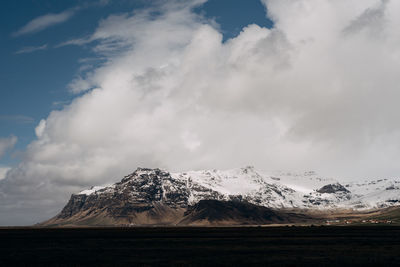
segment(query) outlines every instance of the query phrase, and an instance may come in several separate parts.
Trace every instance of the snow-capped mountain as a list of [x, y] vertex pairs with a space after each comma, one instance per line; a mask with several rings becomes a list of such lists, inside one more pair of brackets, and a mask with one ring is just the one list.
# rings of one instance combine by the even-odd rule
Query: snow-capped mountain
[[[345, 183], [332, 178], [321, 177], [314, 172], [295, 173], [291, 172], [268, 172], [258, 171], [251, 167], [223, 171], [217, 170], [193, 171], [178, 173], [170, 173], [164, 170], [140, 168], [125, 177], [119, 182], [112, 185], [96, 186], [73, 195], [59, 215], [52, 219], [51, 223], [70, 221], [74, 222], [79, 221], [86, 223], [95, 220], [97, 224], [113, 224], [122, 220], [127, 223], [150, 224], [175, 224], [188, 219], [183, 219], [191, 209], [201, 201], [212, 200], [227, 202], [239, 202], [275, 210], [316, 210], [320, 211], [342, 209], [359, 211], [400, 205], [400, 179], [382, 179], [371, 181]], [[279, 214], [275, 218], [295, 218], [290, 214]], [[223, 204], [222, 206], [231, 208], [233, 204]], [[256, 209], [253, 207], [243, 206], [247, 209]]]
[[400, 204], [400, 179], [382, 179], [371, 181], [344, 183], [332, 178], [324, 178], [313, 172], [296, 173], [290, 172], [268, 172], [258, 171], [251, 167], [223, 171], [219, 170], [192, 171], [180, 173], [171, 173], [158, 169], [139, 168], [134, 172], [126, 176], [119, 182], [115, 184], [101, 187], [97, 186], [74, 195], [71, 197], [84, 202], [79, 204], [83, 209], [87, 205], [101, 205], [106, 200], [108, 201], [113, 198], [122, 199], [126, 205], [146, 206], [153, 202], [159, 202], [175, 208], [193, 205], [201, 200], [209, 199], [220, 200], [242, 200], [257, 205], [272, 208], [331, 209], [341, 208], [348, 209], [367, 209], [387, 207]]

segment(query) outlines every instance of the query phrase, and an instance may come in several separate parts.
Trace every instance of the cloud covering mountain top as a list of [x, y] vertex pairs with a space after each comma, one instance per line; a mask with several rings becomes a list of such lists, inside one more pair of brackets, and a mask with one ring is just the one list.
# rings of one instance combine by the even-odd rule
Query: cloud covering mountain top
[[71, 104], [60, 110], [54, 111], [36, 127], [37, 140], [30, 144], [20, 165], [9, 171], [6, 178], [0, 182], [0, 215], [0, 224], [34, 221], [56, 213], [70, 193], [93, 184], [109, 183], [139, 166], [158, 167], [179, 171], [193, 169], [230, 168], [252, 164], [262, 169], [315, 169], [322, 173], [352, 177], [396, 175], [399, 171], [399, 100], [400, 36], [397, 31], [400, 20], [400, 3], [396, 1], [359, 0], [301, 0], [293, 1], [264, 0], [269, 16], [275, 23], [272, 29], [248, 24], [237, 37], [224, 41], [215, 24], [192, 11], [205, 1], [172, 1], [131, 13], [113, 15], [101, 21], [93, 34], [82, 39], [73, 40], [68, 44], [91, 45], [95, 53], [106, 59], [104, 64], [84, 73], [70, 83], [71, 92], [80, 93]]

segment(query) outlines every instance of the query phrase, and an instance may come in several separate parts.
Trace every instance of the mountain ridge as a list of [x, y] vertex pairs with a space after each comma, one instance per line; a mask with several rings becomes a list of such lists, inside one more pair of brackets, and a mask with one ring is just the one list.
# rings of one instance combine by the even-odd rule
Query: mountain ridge
[[[306, 172], [301, 174], [287, 173], [276, 173], [268, 174], [255, 170], [253, 166], [225, 171], [214, 170], [173, 173], [160, 169], [138, 168], [132, 173], [124, 177], [121, 181], [109, 186], [91, 188], [72, 195], [68, 203], [58, 215], [44, 224], [73, 224], [90, 225], [94, 223], [108, 225], [122, 224], [147, 225], [151, 224], [172, 225], [190, 221], [187, 216], [189, 211], [196, 211], [195, 206], [208, 200], [208, 211], [214, 209], [219, 205], [223, 206], [222, 210], [229, 214], [234, 208], [237, 221], [244, 224], [249, 223], [251, 219], [246, 222], [243, 215], [247, 209], [260, 211], [264, 208], [283, 213], [290, 209], [323, 211], [345, 209], [359, 211], [373, 209], [380, 209], [400, 205], [400, 179], [383, 179], [367, 182], [342, 184], [335, 179], [321, 177], [314, 172]], [[273, 223], [265, 218], [264, 222]], [[218, 201], [222, 203], [218, 204], [211, 201]], [[294, 220], [286, 219], [286, 223]], [[254, 223], [263, 221], [252, 220]]]

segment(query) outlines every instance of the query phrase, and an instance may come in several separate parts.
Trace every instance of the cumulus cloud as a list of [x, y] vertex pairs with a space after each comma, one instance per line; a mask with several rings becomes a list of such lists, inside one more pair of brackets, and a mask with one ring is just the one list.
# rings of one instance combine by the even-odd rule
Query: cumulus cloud
[[[107, 59], [103, 65], [76, 78], [70, 85], [71, 91], [81, 94], [61, 110], [54, 111], [36, 127], [37, 140], [29, 145], [21, 164], [8, 172], [7, 177], [0, 182], [0, 214], [10, 214], [9, 219], [0, 222], [30, 222], [54, 215], [67, 199], [70, 193], [91, 185], [113, 182], [138, 166], [160, 167], [175, 171], [208, 168], [230, 168], [252, 164], [261, 169], [314, 169], [328, 175], [341, 175], [356, 179], [368, 177], [396, 175], [400, 170], [398, 163], [400, 153], [399, 95], [400, 39], [397, 30], [400, 20], [400, 5], [399, 1], [357, 0], [263, 0], [274, 23], [273, 29], [248, 24], [236, 38], [222, 42], [222, 35], [212, 24], [191, 10], [205, 1], [169, 1], [156, 7], [125, 14], [113, 15], [101, 21], [96, 31], [81, 44], [92, 44], [94, 52]], [[21, 211], [32, 214], [31, 218], [23, 217]]]
[[68, 20], [74, 15], [77, 10], [78, 9], [69, 9], [59, 13], [52, 13], [40, 16], [36, 18], [35, 18], [29, 22], [17, 31], [12, 34], [14, 38], [15, 37], [38, 32], [43, 30], [47, 28], [64, 22]]
[[9, 136], [11, 137], [4, 138], [0, 138], [0, 158], [3, 157], [7, 150], [13, 148], [17, 141], [17, 137], [13, 136]]

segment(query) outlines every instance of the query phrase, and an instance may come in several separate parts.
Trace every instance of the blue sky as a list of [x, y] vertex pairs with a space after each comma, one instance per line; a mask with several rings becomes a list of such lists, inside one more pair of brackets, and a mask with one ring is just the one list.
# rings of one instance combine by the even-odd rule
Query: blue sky
[[[87, 46], [56, 46], [70, 39], [85, 37], [94, 31], [100, 21], [111, 14], [117, 14], [139, 9], [148, 5], [150, 1], [87, 1], [79, 0], [71, 1], [39, 0], [2, 1], [0, 21], [1, 48], [0, 75], [0, 139], [14, 135], [19, 139], [14, 148], [9, 150], [0, 160], [0, 165], [13, 165], [19, 161], [17, 151], [23, 151], [28, 144], [35, 138], [35, 128], [42, 118], [46, 118], [52, 110], [60, 109], [71, 101], [76, 96], [69, 92], [67, 86], [79, 71], [80, 59], [96, 57]], [[225, 40], [238, 35], [243, 27], [253, 23], [270, 28], [273, 24], [265, 15], [265, 9], [259, 0], [212, 0], [195, 10], [209, 19], [214, 19], [219, 24]], [[48, 27], [24, 31], [24, 27], [37, 18], [50, 14], [62, 14], [70, 12], [65, 20]]]

